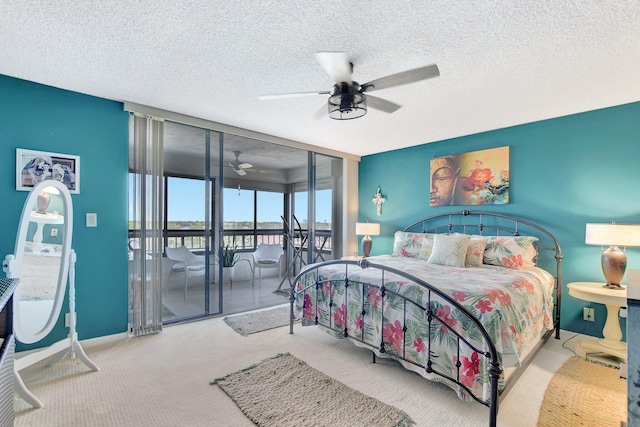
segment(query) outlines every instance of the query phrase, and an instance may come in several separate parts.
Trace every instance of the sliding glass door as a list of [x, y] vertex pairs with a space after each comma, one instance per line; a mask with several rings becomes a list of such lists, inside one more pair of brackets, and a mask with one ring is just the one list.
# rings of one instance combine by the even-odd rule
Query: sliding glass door
[[316, 153], [312, 153], [311, 160], [313, 174], [311, 178], [313, 182], [313, 195], [309, 198], [314, 202], [308, 207], [313, 215], [313, 237], [314, 235], [312, 261], [317, 262], [339, 258], [343, 255], [343, 251], [341, 242], [342, 226], [341, 220], [342, 216], [342, 159]]
[[330, 260], [340, 258], [343, 254], [343, 249], [341, 241], [342, 227], [342, 159], [310, 152], [308, 156], [307, 175], [304, 179], [292, 184], [291, 222], [295, 244], [302, 247], [302, 255], [291, 270], [297, 272], [303, 266], [310, 263]]
[[[342, 160], [287, 146], [164, 120], [162, 133], [158, 133], [157, 150], [160, 154], [156, 191], [147, 191], [157, 206], [153, 210], [158, 212], [156, 252], [137, 246], [146, 232], [140, 229], [142, 213], [130, 220], [130, 238], [131, 256], [153, 260], [162, 304], [156, 304], [153, 317], [157, 330], [164, 324], [173, 323], [225, 313], [232, 313], [286, 303], [293, 276], [307, 263], [333, 259], [342, 255]], [[277, 268], [257, 268], [253, 254], [262, 244], [273, 246]], [[130, 189], [133, 198], [137, 189], [147, 189], [143, 184]], [[131, 182], [136, 182], [133, 166]], [[231, 267], [223, 263], [228, 257]], [[163, 322], [157, 322], [159, 311]]]
[[164, 231], [166, 273], [163, 297], [163, 322], [170, 323], [215, 314], [221, 312], [221, 301], [217, 277], [215, 241], [217, 196], [216, 189], [219, 173], [219, 163], [212, 162], [212, 157], [217, 158], [220, 147], [220, 135], [213, 131], [166, 121], [165, 128], [164, 166], [165, 173], [166, 205]]

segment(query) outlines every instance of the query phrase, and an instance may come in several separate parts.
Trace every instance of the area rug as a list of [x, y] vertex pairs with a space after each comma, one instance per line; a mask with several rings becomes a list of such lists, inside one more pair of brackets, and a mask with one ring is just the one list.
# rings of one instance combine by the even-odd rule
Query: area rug
[[211, 384], [217, 384], [238, 406], [245, 415], [258, 426], [296, 427], [301, 426], [347, 426], [351, 427], [392, 426], [409, 426], [414, 425], [405, 412], [357, 391], [313, 368], [290, 354], [286, 353], [262, 361], [242, 370], [212, 381]]
[[574, 356], [566, 362], [554, 375], [545, 393], [539, 416], [538, 427], [575, 426], [620, 427], [622, 421], [627, 421], [627, 404], [626, 381], [620, 378], [620, 370], [594, 363]]
[[291, 291], [290, 287], [289, 289], [285, 289], [277, 290], [273, 291], [274, 294], [283, 296], [288, 297], [290, 296]]
[[225, 317], [223, 320], [237, 332], [244, 336], [258, 332], [284, 326], [289, 325], [290, 313], [290, 306], [283, 306], [274, 309], [259, 311], [238, 315]]

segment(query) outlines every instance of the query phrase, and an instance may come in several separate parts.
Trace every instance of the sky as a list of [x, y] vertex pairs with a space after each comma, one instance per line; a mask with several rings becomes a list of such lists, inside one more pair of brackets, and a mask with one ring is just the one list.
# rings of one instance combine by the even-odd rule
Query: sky
[[[169, 197], [168, 202], [169, 210], [168, 221], [189, 221], [204, 220], [203, 196], [204, 192], [204, 181], [178, 178], [169, 178]], [[225, 189], [224, 221], [253, 221], [253, 191], [232, 189]], [[281, 221], [281, 216], [283, 212], [283, 193], [259, 192], [258, 197], [258, 221], [275, 222]], [[331, 221], [331, 190], [319, 190], [317, 194], [317, 222]], [[299, 220], [304, 223], [307, 218], [307, 193], [296, 193], [296, 212], [305, 212], [297, 214]]]

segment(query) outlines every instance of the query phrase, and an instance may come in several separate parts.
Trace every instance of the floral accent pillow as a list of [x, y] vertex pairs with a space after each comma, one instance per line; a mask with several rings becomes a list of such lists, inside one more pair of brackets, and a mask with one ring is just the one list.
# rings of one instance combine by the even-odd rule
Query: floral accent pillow
[[466, 256], [466, 260], [465, 265], [468, 267], [478, 267], [483, 265], [483, 259], [486, 246], [488, 241], [488, 237], [478, 236], [471, 236], [467, 250]]
[[432, 252], [427, 262], [430, 264], [437, 264], [458, 267], [464, 267], [467, 251], [471, 237], [468, 235], [457, 233], [452, 234], [436, 234], [434, 237], [434, 243]]
[[426, 234], [424, 233], [415, 233], [411, 232], [397, 231], [394, 235], [394, 243], [392, 256], [405, 257], [418, 258], [423, 246], [423, 244]]
[[535, 260], [537, 255], [537, 251], [534, 244], [539, 238], [528, 236], [491, 236], [488, 240], [485, 250], [483, 260], [484, 264], [507, 267], [517, 269], [535, 266]]

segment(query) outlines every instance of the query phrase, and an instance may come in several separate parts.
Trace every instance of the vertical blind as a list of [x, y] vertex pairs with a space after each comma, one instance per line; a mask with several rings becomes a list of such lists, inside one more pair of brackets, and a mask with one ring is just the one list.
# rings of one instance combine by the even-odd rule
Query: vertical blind
[[163, 138], [164, 124], [162, 120], [149, 116], [130, 114], [129, 133], [130, 142], [129, 165], [130, 173], [129, 226], [134, 232], [129, 244], [133, 257], [129, 262], [129, 334], [134, 337], [160, 332], [162, 328], [162, 267], [163, 243], [162, 236], [163, 214]]

